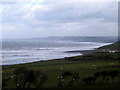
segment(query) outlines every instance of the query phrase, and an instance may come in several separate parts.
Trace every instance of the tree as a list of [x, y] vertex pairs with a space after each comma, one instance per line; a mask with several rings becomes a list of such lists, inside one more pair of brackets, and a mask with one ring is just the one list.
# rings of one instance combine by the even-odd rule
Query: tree
[[86, 84], [95, 84], [96, 78], [97, 77], [89, 77], [82, 79], [82, 83], [83, 82]]
[[27, 69], [23, 67], [19, 67], [15, 68], [15, 70], [13, 72], [15, 76], [15, 84], [17, 88], [31, 88], [32, 83], [36, 88], [44, 87], [44, 83], [46, 82], [48, 78], [47, 75], [39, 71], [35, 71]]
[[64, 72], [62, 75], [65, 79], [66, 78], [70, 76], [72, 76], [72, 73], [69, 71]]
[[9, 77], [2, 77], [2, 88], [4, 88], [9, 84], [7, 84], [10, 79]]
[[61, 76], [58, 76], [58, 87], [63, 87], [64, 82], [64, 78], [61, 74]]
[[27, 77], [25, 79], [28, 84], [28, 86], [26, 87], [30, 88], [31, 86], [31, 84], [35, 82], [35, 72], [32, 70], [28, 70], [27, 75]]
[[15, 79], [14, 77], [16, 87], [19, 88], [25, 87], [26, 81], [26, 79], [25, 79], [27, 75], [26, 76], [27, 72], [27, 69], [23, 67], [16, 67], [13, 72], [14, 76], [15, 74]]
[[72, 80], [69, 82], [69, 86], [78, 86], [80, 82], [80, 77], [79, 73], [75, 72], [77, 73], [73, 73], [73, 75]]
[[42, 72], [40, 71], [36, 71], [35, 74], [36, 78], [35, 76], [35, 87], [38, 88], [43, 88], [44, 87], [44, 83], [48, 80], [48, 76]]
[[15, 84], [17, 88], [30, 88], [32, 83], [34, 83], [35, 78], [35, 74], [33, 70], [28, 70], [27, 68], [23, 67], [19, 67], [15, 68], [15, 70], [13, 72], [13, 73], [15, 76], [14, 81], [15, 79]]

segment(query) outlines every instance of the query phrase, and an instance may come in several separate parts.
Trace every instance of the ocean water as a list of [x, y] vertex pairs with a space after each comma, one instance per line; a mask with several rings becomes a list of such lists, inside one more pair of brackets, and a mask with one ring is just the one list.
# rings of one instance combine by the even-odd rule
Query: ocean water
[[107, 45], [112, 43], [93, 42], [85, 42], [69, 41], [64, 41], [58, 40], [54, 41], [44, 40], [46, 41], [38, 40], [6, 40], [8, 41], [3, 41], [2, 44], [2, 51], [0, 51], [2, 54], [2, 63], [0, 63], [0, 64], [5, 65], [17, 64], [24, 63], [39, 61], [44, 60], [56, 59], [61, 58], [73, 56], [82, 55], [81, 53], [65, 53], [65, 51], [80, 50], [91, 50], [99, 47], [102, 46]]

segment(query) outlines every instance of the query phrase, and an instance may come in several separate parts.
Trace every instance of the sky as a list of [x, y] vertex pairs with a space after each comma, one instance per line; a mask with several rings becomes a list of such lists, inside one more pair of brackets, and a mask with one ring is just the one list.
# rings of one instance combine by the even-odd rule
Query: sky
[[34, 2], [36, 1], [30, 2], [0, 2], [0, 15], [2, 18], [2, 23], [0, 23], [0, 27], [2, 27], [2, 34], [3, 38], [7, 39], [10, 38], [35, 38], [42, 37], [61, 36], [117, 36], [118, 34], [118, 3], [116, 2], [62, 2], [64, 1], [54, 2], [55, 1], [50, 2], [42, 0], [41, 2]]

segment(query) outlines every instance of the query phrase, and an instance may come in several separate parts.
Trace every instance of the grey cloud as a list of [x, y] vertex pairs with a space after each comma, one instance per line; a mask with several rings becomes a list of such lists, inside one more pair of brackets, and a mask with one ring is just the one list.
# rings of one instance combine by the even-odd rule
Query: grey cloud
[[[47, 12], [43, 12], [39, 11], [39, 10], [35, 12], [36, 18], [41, 21], [48, 21], [63, 22], [73, 22], [80, 21], [91, 18], [104, 18], [105, 22], [106, 21], [116, 22], [117, 20], [117, 15], [113, 13], [117, 13], [117, 3], [113, 3], [109, 5], [109, 3], [107, 7], [104, 6], [104, 8], [101, 3], [97, 3], [93, 4], [92, 3], [88, 5], [85, 3], [73, 3], [75, 4], [70, 3], [66, 3], [61, 5], [57, 4], [53, 5], [53, 10]], [[92, 4], [93, 6], [90, 5]]]
[[[6, 6], [3, 13], [3, 23], [8, 23], [4, 25], [4, 34], [3, 32], [4, 37], [8, 38], [13, 37], [13, 38], [36, 37], [44, 37], [57, 35], [58, 36], [103, 36], [117, 36], [117, 3], [110, 2], [108, 3], [72, 3], [66, 2], [68, 3], [39, 3], [31, 4], [29, 5], [28, 3], [20, 4], [15, 4], [8, 7], [10, 8], [6, 8]], [[24, 6], [27, 5], [28, 5], [28, 7]], [[39, 5], [42, 5], [41, 8]], [[37, 4], [38, 6], [34, 6]], [[11, 29], [13, 30], [8, 30]]]

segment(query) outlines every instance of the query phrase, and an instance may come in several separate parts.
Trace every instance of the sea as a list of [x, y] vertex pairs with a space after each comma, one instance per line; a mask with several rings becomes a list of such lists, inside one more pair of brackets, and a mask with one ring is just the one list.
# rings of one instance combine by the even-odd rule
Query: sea
[[[79, 52], [73, 53], [66, 53], [66, 51], [84, 50], [92, 50], [102, 46], [111, 44], [117, 39], [110, 41], [112, 39], [108, 38], [107, 39], [109, 40], [104, 39], [107, 41], [103, 41], [103, 39], [100, 40], [97, 39], [97, 37], [94, 41], [90, 41], [94, 39], [92, 39], [76, 37], [74, 37], [79, 39], [70, 39], [73, 37], [67, 37], [67, 40], [66, 37], [63, 38], [59, 37], [61, 38], [55, 37], [51, 37], [53, 38], [43, 38], [25, 39], [19, 39], [3, 40], [2, 43], [2, 50], [0, 50], [0, 53], [2, 53], [2, 63], [0, 63], [0, 65], [9, 65], [25, 63], [40, 61], [43, 61], [48, 60], [61, 58], [75, 56], [81, 55], [83, 54]], [[105, 42], [108, 41], [110, 42]], [[81, 38], [81, 42], [80, 40]]]

